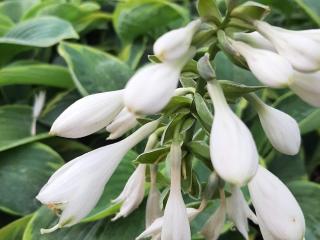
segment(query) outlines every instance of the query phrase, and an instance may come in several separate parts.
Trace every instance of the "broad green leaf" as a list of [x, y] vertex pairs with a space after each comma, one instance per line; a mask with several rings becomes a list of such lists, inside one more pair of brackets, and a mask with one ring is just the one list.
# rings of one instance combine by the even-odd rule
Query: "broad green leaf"
[[26, 84], [28, 85], [33, 84], [47, 86], [62, 88], [70, 88], [74, 86], [71, 76], [67, 68], [55, 65], [43, 64], [27, 64], [23, 65], [14, 65], [6, 67], [0, 69], [0, 86], [8, 85], [21, 84]]
[[299, 203], [303, 211], [306, 221], [306, 233], [305, 240], [316, 240], [320, 239], [320, 207], [319, 209], [320, 203], [320, 186], [319, 184], [306, 181], [297, 181], [290, 184], [289, 187]]
[[19, 21], [24, 12], [38, 2], [40, 1], [38, 0], [5, 0], [7, 1], [2, 1], [0, 4], [0, 13], [9, 17], [12, 21], [17, 22]]
[[105, 187], [104, 192], [96, 207], [92, 211], [89, 215], [84, 221], [94, 221], [111, 215], [118, 211], [119, 207], [119, 204], [115, 204], [111, 203], [111, 200], [115, 199], [121, 192], [127, 181], [134, 170], [134, 165], [133, 167], [132, 161], [136, 158], [137, 154], [133, 151], [129, 151], [123, 159]]
[[0, 44], [10, 44], [27, 46], [40, 47], [47, 47], [52, 46], [65, 39], [74, 39], [79, 38], [77, 34], [70, 23], [64, 20], [54, 17], [38, 17], [40, 18], [33, 19], [19, 23], [14, 27], [9, 30], [5, 35], [0, 38]]
[[133, 72], [127, 65], [115, 57], [109, 54], [93, 48], [77, 44], [72, 44], [63, 42], [59, 46], [59, 53], [64, 58], [68, 65], [70, 71], [77, 87], [81, 94], [85, 95], [93, 93], [116, 90], [123, 88]]
[[197, 9], [200, 16], [203, 20], [208, 21], [212, 21], [217, 24], [219, 24], [221, 21], [222, 17], [216, 2], [215, 0], [198, 0], [197, 3]]
[[28, 143], [50, 137], [47, 133], [39, 134], [35, 136], [31, 136], [32, 109], [28, 106], [20, 105], [8, 105], [0, 107], [0, 151], [2, 151], [15, 147]]
[[38, 143], [31, 143], [33, 144], [26, 145], [0, 153], [0, 183], [1, 181], [0, 190], [0, 209], [6, 212], [17, 215], [26, 215], [36, 210], [40, 205], [35, 198], [35, 197], [41, 188], [53, 173], [63, 162], [59, 155], [46, 145]]
[[139, 36], [149, 34], [155, 37], [167, 31], [168, 27], [173, 28], [181, 26], [185, 24], [188, 20], [188, 14], [185, 9], [175, 4], [168, 1], [162, 0], [135, 0], [129, 1], [119, 2], [115, 10], [113, 23], [116, 31], [120, 38], [125, 42], [130, 42]]
[[88, 223], [81, 223], [72, 227], [60, 229], [50, 234], [42, 235], [40, 233], [40, 229], [43, 228], [50, 227], [57, 223], [57, 217], [51, 211], [44, 207], [39, 210], [30, 221], [27, 227], [22, 240], [92, 240], [101, 240], [105, 239], [110, 240], [133, 240], [144, 230], [145, 204], [143, 204], [140, 208], [136, 210], [126, 218], [112, 222], [109, 218], [94, 222]]
[[0, 240], [18, 240], [22, 239], [24, 231], [26, 227], [32, 216], [33, 215], [29, 215], [12, 222], [4, 227], [0, 229]]
[[309, 16], [315, 22], [320, 26], [320, 1], [318, 0], [294, 0]]
[[25, 14], [22, 19], [24, 20], [38, 17], [43, 16], [52, 16], [60, 18], [65, 20], [73, 24], [74, 28], [78, 31], [80, 31], [84, 29], [93, 22], [100, 20], [109, 21], [113, 18], [108, 14], [103, 12], [99, 12], [99, 5], [95, 4], [91, 7], [88, 5], [78, 5], [70, 3], [58, 3], [55, 1], [48, 1], [46, 2], [42, 2], [36, 5], [27, 12]]
[[1, 14], [0, 15], [0, 36], [2, 36], [9, 31], [9, 29], [13, 27], [14, 25], [14, 24], [10, 18], [5, 15]]

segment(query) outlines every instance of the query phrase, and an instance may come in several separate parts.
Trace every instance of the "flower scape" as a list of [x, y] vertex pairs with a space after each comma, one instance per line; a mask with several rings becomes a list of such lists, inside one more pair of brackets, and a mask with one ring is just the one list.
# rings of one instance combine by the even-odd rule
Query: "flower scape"
[[[320, 29], [296, 31], [273, 26], [263, 20], [270, 11], [270, 7], [249, 1], [241, 5], [230, 5], [225, 14], [220, 11], [213, 1], [198, 1], [200, 16], [183, 27], [169, 31], [158, 38], [153, 45], [153, 55], [149, 56], [150, 62], [137, 71], [122, 90], [98, 93], [86, 96], [69, 106], [54, 122], [50, 134], [68, 138], [82, 138], [105, 128], [113, 143], [86, 153], [69, 162], [56, 171], [35, 198], [58, 214], [59, 220], [55, 226], [43, 226], [41, 233], [48, 234], [61, 228], [70, 227], [82, 221], [94, 208], [102, 195], [105, 186], [127, 152], [138, 144], [145, 143], [145, 149], [134, 162], [136, 167], [119, 196], [112, 201], [120, 206], [112, 221], [127, 217], [140, 206], [147, 194], [145, 221], [145, 230], [138, 236], [131, 236], [135, 239], [188, 240], [192, 237], [190, 223], [214, 203], [216, 207], [197, 234], [209, 240], [216, 240], [223, 232], [227, 221], [231, 222], [244, 238], [249, 239], [249, 224], [258, 226], [264, 240], [303, 240], [306, 232], [304, 215], [297, 201], [286, 185], [266, 168], [264, 161], [260, 158], [253, 135], [234, 107], [235, 101], [242, 101], [252, 106], [259, 118], [263, 130], [274, 149], [286, 155], [295, 155], [300, 151], [301, 139], [298, 123], [289, 115], [267, 104], [258, 90], [266, 88], [277, 89], [288, 88], [305, 102], [315, 107], [320, 107]], [[235, 64], [251, 71], [261, 85], [258, 89], [217, 78], [216, 69], [213, 59], [222, 50]], [[200, 183], [195, 173], [193, 162], [196, 157], [201, 160], [212, 172], [204, 184]], [[206, 12], [201, 5], [210, 2], [211, 6]], [[168, 179], [162, 184], [160, 179]], [[230, 95], [230, 88], [235, 91]]]

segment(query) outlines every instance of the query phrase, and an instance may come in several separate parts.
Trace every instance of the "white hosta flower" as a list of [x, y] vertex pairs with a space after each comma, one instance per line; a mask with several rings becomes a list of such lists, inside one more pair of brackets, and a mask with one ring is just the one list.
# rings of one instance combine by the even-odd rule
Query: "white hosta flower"
[[226, 181], [238, 186], [244, 185], [255, 175], [258, 165], [259, 158], [255, 143], [251, 134], [247, 127], [232, 111], [228, 105], [221, 89], [217, 81], [210, 81], [208, 84], [208, 88], [209, 94], [214, 104], [215, 114], [210, 137], [210, 153], [213, 166], [218, 175]]
[[[170, 191], [167, 203], [165, 208], [163, 221], [163, 225], [161, 233], [161, 240], [191, 240], [191, 233], [187, 213], [181, 191], [181, 164], [182, 154], [180, 144], [175, 142], [171, 144], [171, 150], [169, 154], [171, 163], [171, 180]], [[179, 229], [179, 231], [176, 230]]]
[[242, 41], [246, 43], [255, 48], [258, 48], [267, 50], [271, 51], [276, 52], [276, 51], [271, 42], [260, 34], [259, 32], [255, 31], [256, 32], [247, 33], [239, 32], [234, 34], [234, 38], [237, 40]]
[[220, 235], [222, 232], [225, 221], [226, 215], [226, 207], [225, 203], [222, 202], [218, 208], [215, 212], [209, 219], [206, 223], [202, 230], [201, 229], [201, 234], [206, 238], [204, 239], [213, 240], [217, 240]]
[[133, 128], [138, 125], [138, 121], [136, 119], [135, 115], [127, 110], [127, 108], [124, 108], [106, 128], [107, 131], [111, 133], [110, 134], [108, 138], [108, 140], [116, 139], [120, 137]]
[[36, 133], [36, 124], [37, 120], [39, 117], [43, 108], [45, 103], [46, 93], [45, 91], [40, 91], [39, 93], [35, 95], [34, 103], [32, 111], [32, 118], [31, 131], [31, 135], [35, 135]]
[[116, 117], [123, 107], [123, 99], [122, 101], [123, 90], [93, 94], [82, 98], [71, 105], [56, 119], [51, 128], [50, 133], [56, 135], [69, 138], [78, 138], [86, 136], [91, 134], [103, 128], [107, 125]]
[[184, 27], [170, 31], [166, 33], [157, 39], [153, 47], [154, 53], [157, 57], [159, 59], [164, 62], [167, 61], [171, 61], [176, 60], [180, 58], [187, 53], [191, 45], [192, 40], [193, 36], [199, 28], [201, 24], [201, 20], [194, 20]]
[[266, 22], [260, 21], [255, 21], [255, 25], [260, 33], [270, 40], [280, 55], [288, 59], [295, 69], [299, 71], [306, 72], [311, 72], [315, 71], [320, 70], [320, 31], [293, 31], [284, 29], [277, 27], [272, 26]]
[[305, 220], [301, 208], [292, 194], [286, 186], [274, 175], [266, 169], [260, 166], [256, 175], [249, 184], [249, 190], [263, 236], [267, 240], [276, 240], [281, 239], [300, 240], [304, 238], [305, 230]]
[[153, 121], [143, 126], [134, 133], [122, 141], [94, 150], [79, 157], [69, 162], [54, 173], [47, 183], [36, 197], [41, 203], [46, 205], [61, 214], [58, 224], [50, 229], [41, 229], [42, 233], [48, 233], [62, 227], [68, 227], [77, 223], [83, 218], [87, 216], [97, 203], [104, 189], [105, 185], [119, 164], [125, 154], [134, 146], [157, 128], [159, 121]]
[[194, 49], [192, 49], [184, 56], [176, 62], [153, 64], [149, 64], [140, 69], [128, 82], [125, 89], [124, 100], [125, 104], [129, 111], [138, 114], [152, 115], [161, 111], [167, 104], [173, 96], [179, 80], [181, 70], [184, 65], [195, 53]]
[[[163, 224], [164, 218], [165, 217], [159, 217], [142, 233], [135, 239], [137, 240], [147, 238], [152, 236], [156, 236], [158, 235], [160, 236]], [[188, 208], [186, 209], [189, 222], [191, 222], [200, 212], [198, 209], [190, 208]], [[178, 233], [180, 230], [179, 228], [179, 230]]]
[[283, 87], [288, 85], [294, 73], [293, 69], [289, 61], [283, 57], [271, 51], [260, 49], [254, 48], [245, 43], [238, 41], [231, 41], [232, 47], [242, 55], [245, 59], [250, 69], [259, 81], [268, 86], [276, 88]]
[[112, 220], [113, 222], [121, 217], [126, 217], [140, 205], [144, 197], [144, 191], [145, 177], [146, 165], [144, 164], [140, 164], [136, 169], [134, 172], [130, 177], [123, 190], [117, 198], [112, 201], [114, 203], [122, 203], [120, 210]]
[[300, 132], [298, 124], [291, 116], [279, 110], [267, 105], [263, 102], [257, 97], [253, 96], [252, 98], [255, 104], [254, 105], [258, 113], [259, 118], [262, 126], [268, 138], [275, 149], [282, 153], [289, 155], [294, 155], [298, 153], [300, 148], [301, 142]]
[[289, 86], [291, 90], [295, 93], [303, 100], [311, 105], [316, 107], [320, 107], [320, 71], [312, 73], [305, 73], [295, 72], [295, 74], [292, 81]]
[[252, 212], [247, 203], [240, 188], [236, 187], [233, 187], [232, 190], [231, 196], [226, 199], [226, 209], [228, 218], [233, 222], [239, 231], [243, 236], [246, 240], [248, 240], [248, 233], [249, 229], [248, 224], [248, 218], [252, 220], [253, 222], [257, 223], [256, 215]]

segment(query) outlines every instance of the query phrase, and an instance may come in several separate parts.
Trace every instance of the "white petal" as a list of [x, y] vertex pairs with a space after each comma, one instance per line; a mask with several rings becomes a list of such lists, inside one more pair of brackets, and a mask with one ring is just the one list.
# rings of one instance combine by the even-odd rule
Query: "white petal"
[[292, 194], [289, 190], [279, 179], [266, 169], [260, 166], [256, 175], [248, 185], [253, 204], [257, 215], [259, 224], [263, 227], [265, 231], [275, 239], [281, 239], [300, 240], [303, 238], [305, 231], [305, 220], [301, 208]]
[[260, 34], [260, 33], [256, 31], [254, 32], [248, 33], [238, 32], [240, 33], [235, 33], [234, 38], [237, 40], [243, 41], [253, 47], [271, 51], [273, 52], [277, 52], [276, 51], [271, 42]]
[[281, 56], [273, 52], [266, 50], [253, 48], [246, 44], [242, 42], [232, 41], [232, 45], [245, 59], [251, 71], [256, 76], [259, 81], [268, 86], [276, 88], [283, 87], [287, 86], [293, 75], [293, 69], [291, 65], [288, 60]]
[[303, 100], [311, 105], [316, 107], [320, 107], [320, 71], [313, 73], [305, 73], [295, 72], [295, 74], [291, 83], [289, 87], [295, 93]]
[[258, 167], [258, 160], [259, 158], [255, 143], [251, 134], [247, 127], [230, 109], [223, 95], [221, 88], [210, 83], [208, 83], [208, 87], [209, 93], [213, 101], [215, 109], [215, 114], [210, 137], [210, 150], [211, 160], [215, 170], [221, 178], [222, 178], [226, 181], [238, 186], [246, 184], [255, 174]]
[[[291, 31], [279, 28], [280, 27], [274, 27], [267, 23], [262, 21], [256, 21], [255, 24], [259, 32], [271, 41], [279, 53], [281, 55], [288, 59], [295, 69], [304, 72], [311, 72], [316, 71], [320, 69], [320, 41], [304, 34], [299, 31]], [[310, 31], [308, 35], [311, 35]]]
[[50, 132], [55, 135], [70, 138], [78, 138], [86, 136], [91, 134], [101, 129], [110, 123], [123, 107], [122, 97], [123, 89], [118, 91], [108, 92], [95, 94], [84, 97], [74, 103], [70, 106], [57, 118], [53, 124]]
[[290, 155], [294, 155], [298, 153], [300, 148], [301, 141], [300, 132], [298, 124], [295, 119], [294, 119], [289, 115], [281, 111], [267, 105], [261, 102], [261, 106], [257, 109], [262, 126], [268, 138], [273, 146], [280, 152]]
[[171, 61], [176, 60], [180, 58], [185, 54], [186, 54], [190, 47], [193, 35], [199, 29], [201, 22], [200, 20], [196, 20], [191, 22], [185, 27], [170, 31], [166, 33], [156, 40], [153, 47], [154, 52], [157, 57], [162, 61]]

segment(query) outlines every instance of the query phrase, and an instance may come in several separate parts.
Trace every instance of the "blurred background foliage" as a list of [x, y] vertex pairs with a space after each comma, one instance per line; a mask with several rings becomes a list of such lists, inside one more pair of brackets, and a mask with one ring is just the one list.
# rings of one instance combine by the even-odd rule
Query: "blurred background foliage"
[[[170, 29], [185, 25], [189, 20], [197, 17], [196, 2], [189, 0], [174, 1], [156, 0], [98, 0], [94, 1], [76, 0], [0, 0], [0, 228], [0, 240], [17, 240], [86, 239], [90, 240], [107, 239], [133, 240], [144, 228], [144, 205], [127, 218], [114, 222], [110, 222], [110, 217], [119, 209], [119, 205], [114, 205], [109, 201], [119, 194], [134, 168], [132, 162], [140, 152], [140, 147], [128, 153], [106, 187], [102, 198], [96, 207], [83, 223], [71, 228], [61, 230], [49, 235], [40, 236], [39, 228], [53, 225], [57, 219], [46, 207], [41, 207], [34, 197], [53, 172], [66, 162], [90, 150], [109, 143], [105, 139], [108, 135], [102, 131], [96, 134], [82, 139], [72, 140], [49, 136], [48, 132], [53, 121], [65, 108], [82, 96], [93, 93], [114, 90], [123, 88], [136, 69], [148, 61], [148, 54], [152, 54], [152, 43], [159, 36]], [[299, 123], [303, 136], [303, 147], [297, 156], [289, 157], [281, 154], [272, 149], [258, 123], [256, 115], [244, 101], [238, 101], [234, 107], [250, 127], [257, 143], [261, 157], [270, 170], [289, 186], [301, 205], [307, 221], [307, 231], [306, 240], [320, 240], [320, 234], [320, 110], [309, 106], [287, 90], [275, 91], [266, 89], [261, 91], [263, 99], [293, 116]], [[266, 19], [273, 24], [291, 29], [320, 28], [320, 0], [256, 0], [272, 7], [272, 12]], [[253, 85], [259, 84], [251, 73], [234, 65], [222, 54], [218, 54], [215, 60], [218, 78]], [[34, 97], [40, 91], [46, 91], [46, 104], [37, 122], [37, 135], [31, 135], [32, 115], [32, 108]], [[197, 232], [213, 210], [208, 209], [192, 223], [193, 239], [201, 239]], [[243, 238], [227, 223], [221, 239], [235, 240]], [[195, 166], [202, 181], [210, 173], [208, 168], [195, 162]], [[262, 239], [256, 226], [251, 224], [252, 239]]]

